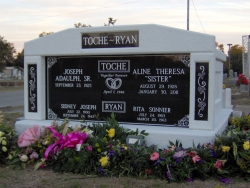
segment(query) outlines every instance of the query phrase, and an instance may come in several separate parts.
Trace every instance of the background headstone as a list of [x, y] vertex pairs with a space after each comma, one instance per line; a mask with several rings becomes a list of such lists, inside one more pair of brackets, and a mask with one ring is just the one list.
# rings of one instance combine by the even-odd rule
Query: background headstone
[[234, 77], [237, 78], [238, 77], [238, 73], [236, 72], [234, 72]]
[[230, 70], [229, 75], [230, 79], [231, 78], [235, 77], [233, 75], [233, 70]]
[[20, 80], [22, 77], [21, 71], [19, 69], [18, 74], [18, 79]]
[[226, 79], [227, 77], [227, 73], [223, 74], [223, 79]]

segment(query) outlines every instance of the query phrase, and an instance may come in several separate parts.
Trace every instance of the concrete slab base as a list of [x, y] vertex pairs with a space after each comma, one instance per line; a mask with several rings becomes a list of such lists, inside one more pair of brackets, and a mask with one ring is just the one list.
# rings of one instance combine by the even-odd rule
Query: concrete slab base
[[[149, 135], [145, 140], [148, 147], [153, 144], [158, 145], [158, 148], [167, 148], [169, 145], [169, 141], [175, 142], [177, 139], [181, 142], [184, 148], [193, 147], [194, 143], [196, 147], [198, 144], [203, 144], [209, 142], [214, 142], [216, 135], [220, 134], [224, 131], [228, 124], [228, 119], [231, 113], [232, 113], [232, 109], [223, 109], [216, 117], [214, 121], [214, 130], [194, 130], [187, 128], [173, 127], [155, 126], [151, 126], [127, 124], [119, 124], [122, 126], [129, 129], [134, 130], [139, 129], [139, 131], [145, 130]], [[17, 119], [15, 126], [15, 130], [18, 135], [25, 130], [30, 127], [34, 125], [38, 125], [42, 128], [49, 126], [53, 123], [53, 120], [42, 120], [44, 121], [33, 120]], [[78, 124], [79, 125], [83, 123], [76, 121], [72, 121], [68, 124], [71, 126]], [[62, 121], [58, 121], [59, 125], [63, 122]], [[204, 121], [199, 122], [202, 124]], [[91, 125], [89, 122], [87, 125]]]

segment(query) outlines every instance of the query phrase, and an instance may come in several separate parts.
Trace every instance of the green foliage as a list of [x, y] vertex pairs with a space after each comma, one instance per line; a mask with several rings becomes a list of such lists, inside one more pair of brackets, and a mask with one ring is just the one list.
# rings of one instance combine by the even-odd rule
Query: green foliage
[[14, 58], [14, 54], [16, 51], [14, 47], [13, 43], [10, 43], [2, 37], [0, 35], [0, 72], [2, 72], [4, 70], [5, 66], [10, 65], [13, 63]]
[[20, 53], [19, 51], [15, 59], [13, 65], [14, 63], [14, 66], [19, 68], [21, 68], [19, 67], [24, 68], [24, 48]]
[[242, 65], [242, 53], [243, 49], [242, 46], [241, 46], [237, 44], [238, 45], [233, 45], [230, 49], [230, 58], [232, 59], [230, 59], [232, 67], [231, 67], [234, 72], [238, 72], [238, 74], [242, 73], [243, 72]]

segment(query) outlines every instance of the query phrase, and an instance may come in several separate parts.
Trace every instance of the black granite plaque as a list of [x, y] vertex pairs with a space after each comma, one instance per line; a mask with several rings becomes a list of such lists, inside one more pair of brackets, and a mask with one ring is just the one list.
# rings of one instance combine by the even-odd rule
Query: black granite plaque
[[189, 91], [190, 79], [189, 56], [185, 55], [138, 55], [136, 56], [114, 56], [110, 57], [102, 56], [74, 57], [70, 58], [59, 57], [51, 63], [51, 57], [47, 57], [47, 115], [47, 119], [63, 118], [76, 119], [95, 120], [95, 114], [99, 114], [102, 119], [110, 116], [110, 112], [114, 112], [118, 121], [137, 124], [137, 123], [172, 126], [188, 126], [189, 104]]
[[29, 64], [28, 67], [28, 112], [37, 112], [37, 65], [35, 64]]
[[208, 120], [208, 94], [209, 68], [209, 64], [207, 63], [196, 63], [196, 68], [195, 87], [195, 100], [196, 98], [195, 105], [195, 120], [201, 120], [205, 121]]
[[82, 33], [82, 47], [83, 49], [94, 48], [108, 48], [135, 47], [139, 47], [139, 31], [127, 31], [125, 32], [119, 32], [99, 33]]

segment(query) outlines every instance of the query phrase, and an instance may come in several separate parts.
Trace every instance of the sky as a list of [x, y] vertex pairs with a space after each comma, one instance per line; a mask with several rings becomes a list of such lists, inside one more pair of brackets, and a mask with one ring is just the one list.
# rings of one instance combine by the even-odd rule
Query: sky
[[[89, 24], [93, 27], [100, 26], [104, 26], [104, 23], [108, 23], [108, 18], [111, 17], [117, 20], [115, 25], [153, 24], [157, 24], [185, 30], [187, 30], [187, 0], [0, 0], [0, 36], [14, 44], [16, 50], [20, 52], [24, 47], [25, 42], [38, 38], [39, 34], [43, 32], [56, 32], [70, 28], [73, 28], [75, 23]], [[228, 44], [237, 44], [242, 45], [242, 36], [246, 35], [250, 35], [250, 0], [189, 0], [189, 30], [191, 31], [213, 35], [216, 37], [216, 41], [220, 44], [224, 44], [226, 54], [228, 52]]]

